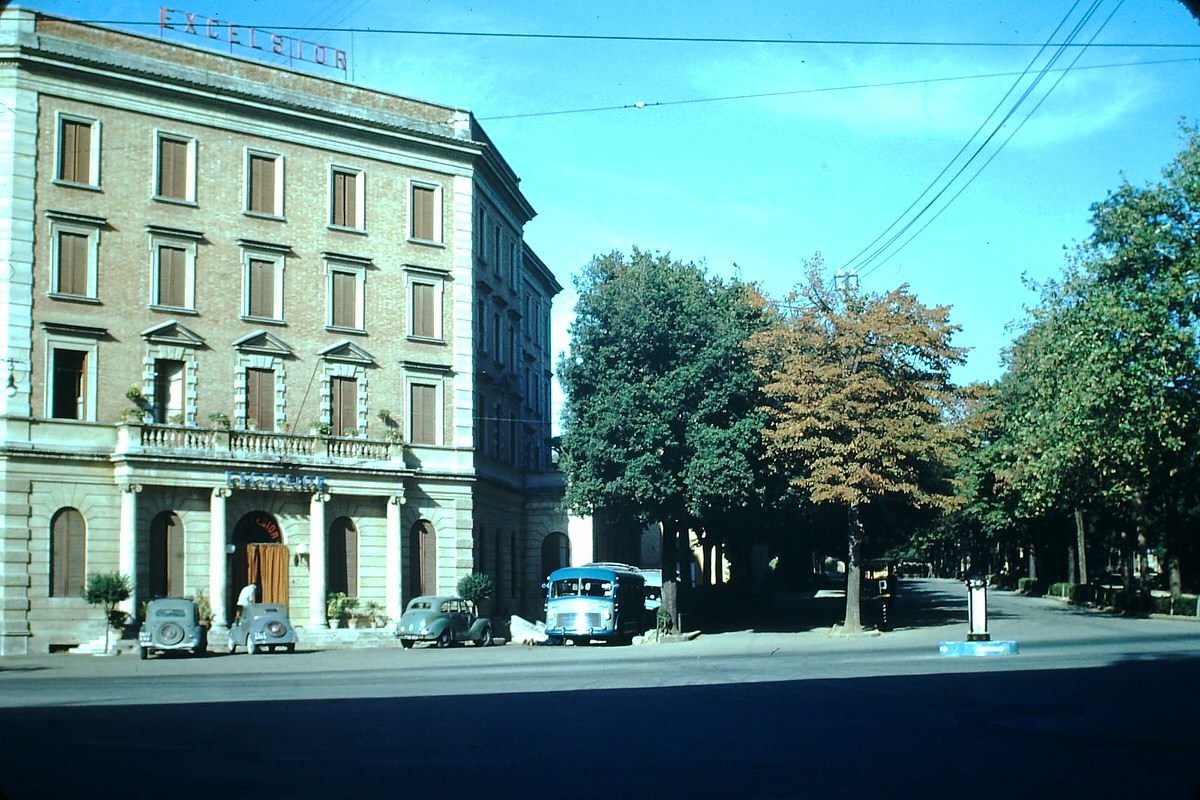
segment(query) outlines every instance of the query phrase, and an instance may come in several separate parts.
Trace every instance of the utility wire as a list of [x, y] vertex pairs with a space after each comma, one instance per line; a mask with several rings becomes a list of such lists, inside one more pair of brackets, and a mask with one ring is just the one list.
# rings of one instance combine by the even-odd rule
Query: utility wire
[[[902, 244], [873, 267], [860, 275], [861, 278], [869, 275], [884, 265], [905, 248], [937, 219], [974, 181], [998, 155], [1054, 91], [1086, 51], [1080, 49], [1071, 65], [1064, 69], [1051, 87], [999, 145], [999, 146], [940, 209]], [[1093, 40], [1112, 18], [1125, 0], [1119, 0], [1115, 8], [1093, 36]]]
[[[1025, 71], [1003, 72], [915, 79], [790, 90], [665, 101], [627, 103], [616, 105], [479, 117], [480, 122], [610, 111], [652, 108], [680, 105], [787, 96], [863, 89], [884, 88], [958, 81], [1001, 78], [1026, 75]], [[1200, 58], [1179, 58], [1148, 61], [1114, 63], [1065, 68], [1050, 69], [1050, 72], [1065, 72], [1068, 68], [1077, 71], [1194, 62], [1200, 63]]]
[[[848, 268], [852, 265], [859, 271], [877, 261], [923, 217], [927, 214], [930, 210], [953, 185], [979, 156], [1001, 129], [1013, 116], [1017, 110], [1028, 98], [1050, 71], [1053, 66], [1066, 51], [1066, 47], [1073, 44], [1085, 25], [1089, 22], [1099, 8], [1102, 0], [1095, 0], [1081, 19], [1073, 28], [1066, 42], [1057, 45], [1051, 58], [1000, 121], [996, 125], [983, 141], [945, 184], [920, 210], [902, 225], [882, 244], [877, 247], [868, 255], [863, 258], [862, 253], [899, 224], [915, 203], [904, 212], [870, 245], [849, 261], [843, 268]], [[1101, 32], [1122, 4], [1118, 2], [1117, 6], [1092, 37], [1091, 42]], [[1078, 5], [1078, 1], [1068, 12], [1063, 22], [1071, 16]], [[960, 191], [948, 200], [942, 211], [962, 192]], [[941, 176], [922, 192], [922, 196], [928, 192]], [[962, 152], [962, 149], [951, 161], [948, 167], [952, 165]], [[1048, 90], [1047, 95], [1052, 91], [1057, 83]], [[877, 269], [879, 265], [875, 265], [870, 271]], [[1045, 100], [1044, 96], [1038, 105]], [[974, 139], [974, 134], [968, 144]], [[1055, 34], [1051, 34], [1051, 41]], [[908, 245], [906, 240], [903, 246]], [[1047, 46], [1051, 43], [1048, 39]], [[970, 180], [974, 181], [974, 175]]]

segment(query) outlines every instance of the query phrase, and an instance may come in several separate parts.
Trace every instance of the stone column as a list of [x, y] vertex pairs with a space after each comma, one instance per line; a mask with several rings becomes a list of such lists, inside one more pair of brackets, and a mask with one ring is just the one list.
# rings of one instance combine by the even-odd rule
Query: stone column
[[312, 495], [310, 502], [309, 582], [310, 591], [309, 604], [309, 627], [329, 627], [326, 609], [326, 546], [325, 523], [325, 504], [330, 498], [329, 493], [317, 492]]
[[227, 629], [229, 621], [227, 615], [228, 560], [226, 551], [227, 539], [227, 516], [226, 501], [232, 491], [227, 487], [215, 487], [211, 492], [210, 505], [210, 543], [209, 592], [213, 615], [212, 625], [214, 629]]
[[402, 508], [406, 499], [402, 493], [388, 497], [387, 509], [386, 552], [385, 576], [386, 584], [385, 599], [386, 611], [390, 620], [397, 621], [402, 614], [403, 582], [401, 549], [402, 535]]
[[137, 553], [137, 494], [142, 491], [142, 485], [133, 483], [121, 484], [120, 527], [118, 553], [118, 572], [129, 577], [131, 589], [129, 598], [120, 605], [121, 609], [132, 616], [136, 615], [138, 606]]

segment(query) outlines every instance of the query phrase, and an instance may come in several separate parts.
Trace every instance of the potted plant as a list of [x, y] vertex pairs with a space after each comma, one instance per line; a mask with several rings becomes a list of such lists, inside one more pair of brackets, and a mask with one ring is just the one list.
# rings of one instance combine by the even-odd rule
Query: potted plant
[[327, 618], [331, 625], [336, 622], [339, 627], [347, 627], [353, 610], [358, 607], [358, 599], [347, 595], [342, 592], [332, 592], [327, 594]]
[[227, 430], [231, 427], [229, 418], [226, 414], [219, 412], [215, 412], [208, 415], [212, 427]]
[[310, 430], [313, 435], [327, 436], [331, 434], [332, 428], [330, 424], [323, 422], [315, 422], [310, 425]]

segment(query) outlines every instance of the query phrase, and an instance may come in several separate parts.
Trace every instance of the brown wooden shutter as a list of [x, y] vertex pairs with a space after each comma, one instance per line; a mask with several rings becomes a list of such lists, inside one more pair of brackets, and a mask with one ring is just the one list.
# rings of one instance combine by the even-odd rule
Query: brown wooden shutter
[[273, 370], [265, 369], [249, 368], [246, 375], [247, 381], [247, 418], [256, 420], [259, 431], [274, 431], [274, 412], [275, 374]]
[[60, 293], [83, 296], [87, 294], [88, 254], [88, 237], [82, 234], [60, 231], [58, 235], [58, 286], [56, 290]]
[[275, 204], [275, 194], [276, 160], [270, 157], [250, 155], [250, 211], [268, 214], [278, 214]]
[[425, 241], [439, 241], [435, 229], [435, 208], [436, 190], [432, 187], [417, 185], [412, 186], [412, 234], [413, 238]]
[[78, 183], [89, 183], [91, 179], [90, 161], [91, 153], [91, 123], [66, 120], [63, 123], [60, 159], [60, 180]]
[[186, 141], [164, 138], [159, 140], [159, 181], [158, 192], [160, 196], [176, 199], [187, 199], [188, 193], [188, 145]]
[[275, 316], [274, 302], [275, 298], [274, 280], [275, 276], [275, 264], [270, 261], [255, 259], [251, 259], [249, 266], [249, 304], [248, 313], [252, 316], [271, 318]]
[[435, 296], [434, 286], [422, 283], [414, 283], [412, 291], [413, 305], [412, 331], [415, 336], [434, 338], [438, 336], [439, 332], [435, 330], [435, 310], [434, 306]]
[[357, 207], [356, 175], [344, 172], [333, 171], [332, 200], [332, 224], [347, 227], [358, 227]]
[[51, 597], [77, 597], [84, 588], [85, 535], [83, 518], [76, 509], [68, 508], [59, 512], [55, 517], [52, 524]]
[[358, 403], [357, 382], [355, 378], [334, 377], [331, 381], [331, 396], [332, 406], [331, 423], [334, 435], [341, 435], [348, 429], [357, 430], [357, 407]]
[[180, 248], [160, 245], [158, 253], [158, 293], [157, 304], [179, 307], [185, 306], [186, 252]]
[[411, 384], [411, 438], [414, 443], [427, 444], [437, 444], [436, 427], [436, 386], [421, 384]]
[[357, 279], [354, 274], [342, 272], [332, 272], [332, 296], [332, 324], [339, 327], [358, 328], [359, 324], [357, 310]]

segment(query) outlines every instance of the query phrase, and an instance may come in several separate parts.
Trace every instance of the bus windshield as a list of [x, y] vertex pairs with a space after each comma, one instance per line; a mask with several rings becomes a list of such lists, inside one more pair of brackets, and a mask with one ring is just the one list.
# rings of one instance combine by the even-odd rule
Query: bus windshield
[[613, 597], [613, 585], [611, 581], [592, 578], [565, 578], [551, 582], [550, 589], [550, 597], [554, 598], [578, 596], [597, 597]]

